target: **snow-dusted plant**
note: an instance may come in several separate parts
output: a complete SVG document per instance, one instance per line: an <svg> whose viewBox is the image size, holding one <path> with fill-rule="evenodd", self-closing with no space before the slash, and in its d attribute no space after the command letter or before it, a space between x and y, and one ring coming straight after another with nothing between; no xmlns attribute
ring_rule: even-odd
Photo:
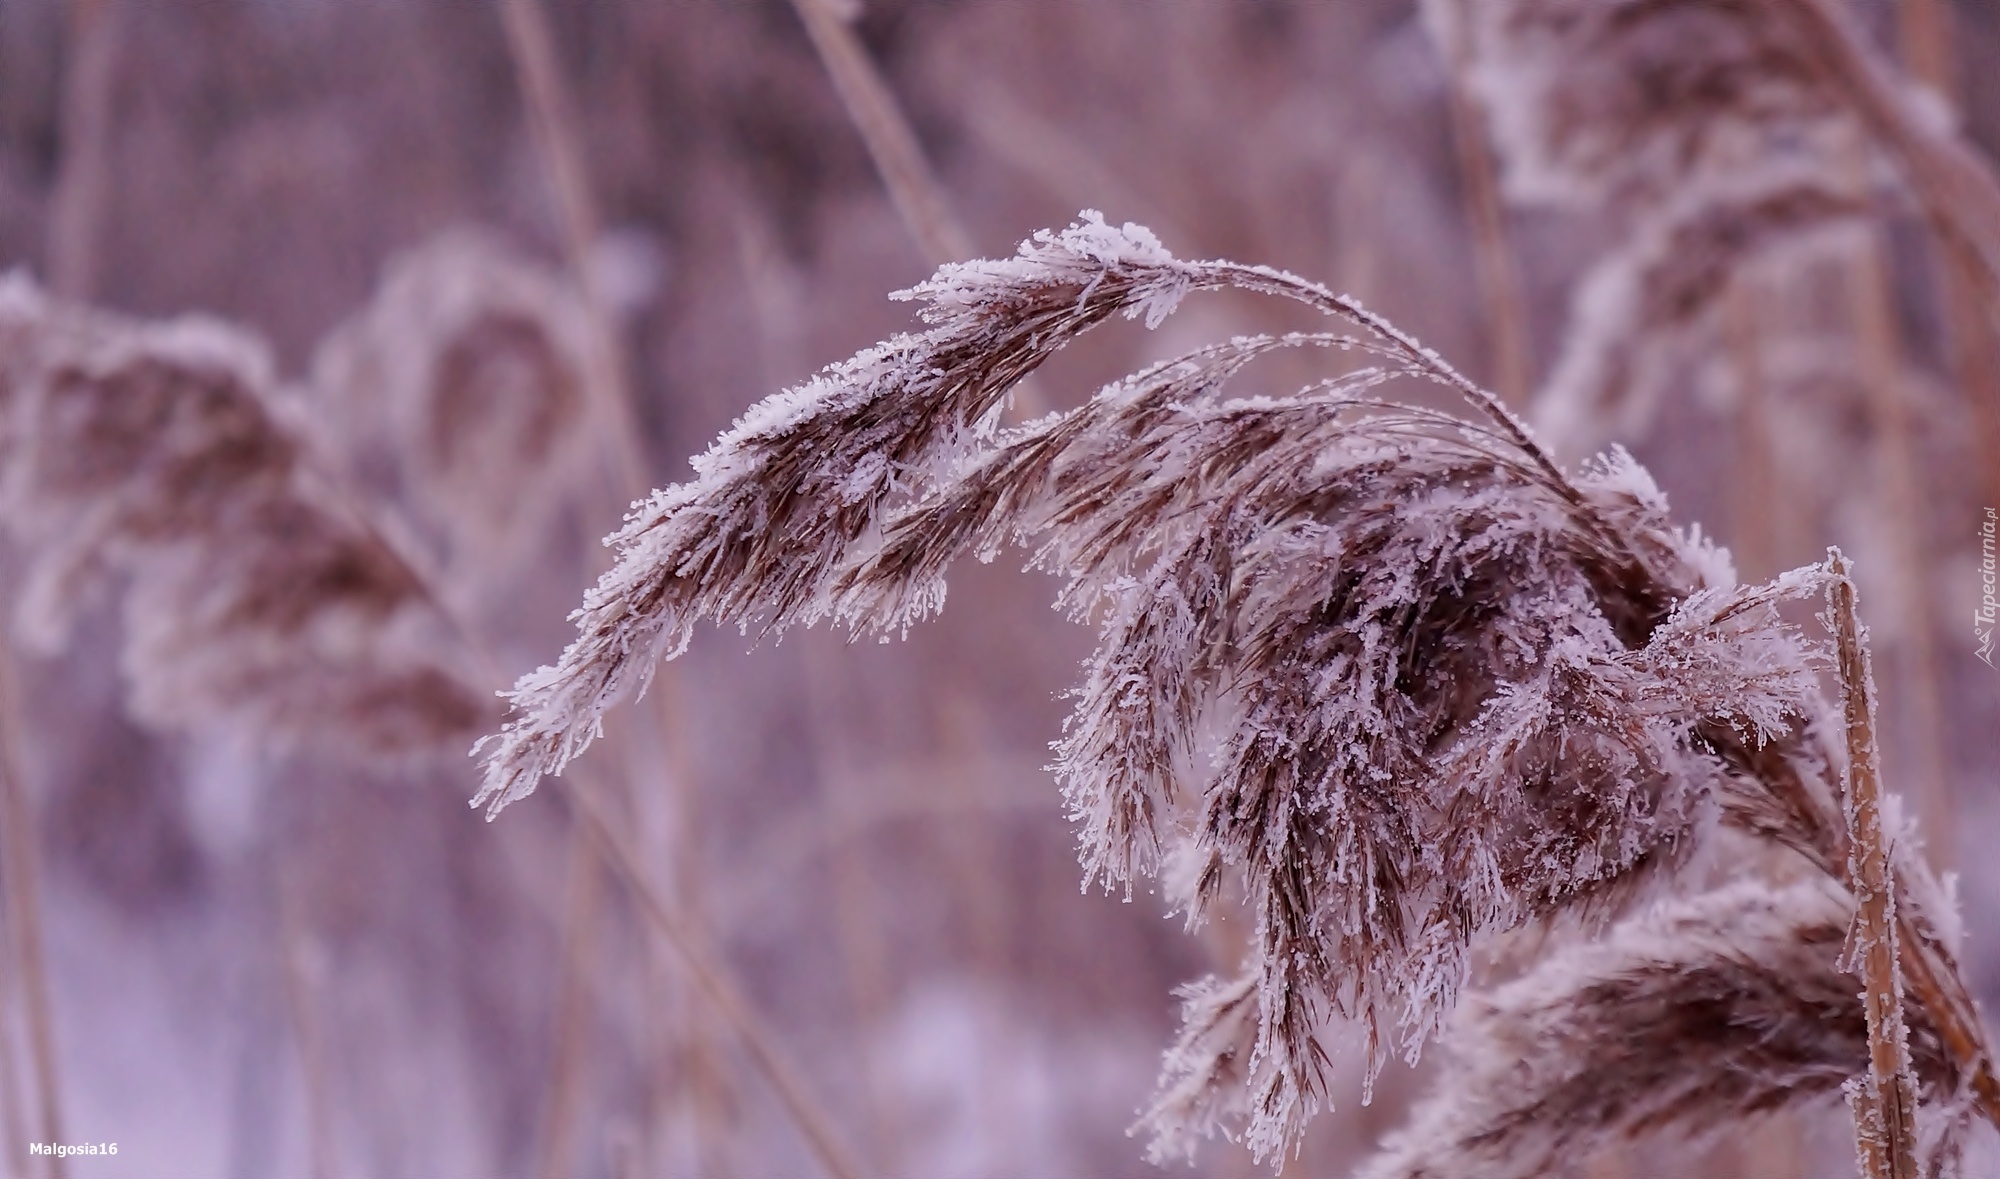
<svg viewBox="0 0 2000 1179"><path fill-rule="evenodd" d="M281 389L260 339L205 318L144 324L47 300L24 276L0 279L0 518L28 557L18 613L27 638L46 650L63 644L79 603L108 588L120 595L125 631L124 667L135 713L148 722L181 728L224 723L278 745L311 739L364 755L408 755L467 739L490 723L486 693L416 565L342 488L298 404Z"/></svg>
<svg viewBox="0 0 2000 1179"><path fill-rule="evenodd" d="M1747 266L1777 260L1796 268L1816 253L1839 249L1838 229L1857 225L1886 208L1882 179L1892 176L1848 85L1800 22L1819 0L1748 3L1720 0L1425 0L1425 12L1444 43L1462 47L1466 82L1484 109L1509 196L1522 204L1590 209L1612 223L1617 243L1578 285L1561 354L1536 396L1532 416L1543 439L1559 453L1587 453L1612 437L1634 439L1649 429L1662 398L1684 389L1706 353L1712 355L1727 291Z"/></svg>
<svg viewBox="0 0 2000 1179"><path fill-rule="evenodd" d="M391 260L373 299L317 345L311 363L312 385L353 464L388 485L426 532L437 534L456 580L506 581L493 575L533 551L554 508L589 475L585 389L589 370L590 329L585 301L567 282L485 231L456 227Z"/></svg>
<svg viewBox="0 0 2000 1179"><path fill-rule="evenodd" d="M513 719L484 743L487 779L474 804L494 813L586 750L608 709L684 648L700 619L771 633L828 618L868 632L900 632L943 606L947 565L1016 544L1067 581L1059 602L1101 632L1056 757L1089 881L1127 890L1153 877L1192 924L1229 896L1244 899L1256 927L1240 977L1194 984L1149 1123L1165 1153L1210 1130L1243 1131L1258 1156L1281 1158L1328 1095L1326 1031L1336 1016L1357 1022L1374 1069L1395 1049L1414 1055L1457 1007L1476 941L1518 929L1592 929L1624 914L1726 829L1796 851L1837 882L1850 859L1838 788L1843 751L1818 686L1825 659L1777 614L1779 602L1818 594L1834 574L1803 569L1764 586L1737 586L1725 553L1670 523L1664 496L1622 451L1566 473L1501 404L1408 336L1348 298L1268 267L1176 260L1146 230L1088 214L1064 231L1038 233L1011 259L948 266L910 292L927 322L756 406L695 462L695 480L654 493L611 540L621 554L575 615L581 634L560 659L516 684ZM1079 407L1006 429L998 416L1011 387L1078 334L1118 314L1157 326L1190 292L1227 286L1298 301L1328 316L1332 330L1232 338L1111 383ZM1968 1007L1937 1015L1938 994L1963 995L1942 920L1906 898L1894 914L1929 983L1912 987L1963 1074L1991 1077L1982 1033ZM1225 386L1261 355L1308 348L1329 354L1331 375L1288 396L1224 397ZM1411 380L1445 389L1472 407L1470 416L1384 395L1387 384ZM1686 1068L1729 1067L1726 1053Z"/></svg>

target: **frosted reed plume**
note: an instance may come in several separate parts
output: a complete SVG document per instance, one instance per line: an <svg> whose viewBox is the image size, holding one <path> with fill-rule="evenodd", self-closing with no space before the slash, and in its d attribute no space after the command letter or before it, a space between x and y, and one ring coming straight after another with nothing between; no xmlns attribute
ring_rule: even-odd
<svg viewBox="0 0 2000 1179"><path fill-rule="evenodd" d="M519 256L493 235L462 228L444 234L391 261L372 302L320 343L312 361L312 380L358 459L392 468L387 473L427 527L444 534L453 561L519 553L537 538L548 514L586 472L584 383L589 369L590 329L584 302L561 277Z"/></svg>
<svg viewBox="0 0 2000 1179"><path fill-rule="evenodd" d="M1038 234L1012 259L946 267L916 290L931 330L895 338L755 407L695 463L697 480L656 493L612 540L622 554L576 615L581 634L560 660L516 684L514 718L489 742L481 804L494 813L585 749L605 710L683 648L700 618L773 632L830 616L860 630L899 632L943 606L947 564L1018 542L1036 564L1069 578L1059 602L1102 630L1056 763L1080 836L1087 879L1125 888L1160 871L1164 849L1190 840L1197 868L1171 899L1197 922L1233 877L1257 920L1244 977L1195 987L1153 1124L1164 1150L1239 1110L1259 1156L1279 1156L1327 1098L1321 1028L1335 1014L1362 1021L1374 1069L1395 1045L1414 1055L1455 1003L1475 937L1567 917L1604 918L1686 859L1719 817L1832 856L1814 653L1775 613L1776 602L1817 592L1823 573L1804 569L1765 586L1737 587L1724 554L1670 525L1663 495L1622 451L1564 475L1505 410L1428 351L1352 301L1270 269L1173 259L1146 231L1088 215L1065 231ZM1079 408L1002 431L996 415L1009 387L1072 337L1117 313L1157 324L1188 291L1224 285L1297 299L1335 318L1342 331L1234 338L1112 383ZM1363 362L1288 397L1223 398L1224 385L1262 354L1304 348L1351 353ZM1411 376L1463 393L1485 421L1378 399L1380 386Z"/></svg>
<svg viewBox="0 0 2000 1179"><path fill-rule="evenodd" d="M1509 0L1488 4L1434 0L1425 8L1445 43L1463 45L1469 82L1484 103L1511 197L1528 204L1580 205L1606 211L1623 242L1600 260L1577 290L1562 355L1535 399L1534 418L1550 444L1565 453L1587 453L1611 437L1636 438L1649 426L1654 403L1667 388L1684 387L1733 278L1751 263L1809 248L1819 229L1878 211L1867 130L1842 85L1800 35L1785 7L1718 0Z"/></svg>
<svg viewBox="0 0 2000 1179"><path fill-rule="evenodd" d="M304 421L278 391L262 344L218 322L193 319L143 325L53 304L16 277L0 293L8 469L0 490L8 526L33 556L20 617L30 639L50 648L63 643L75 605L92 591L115 586L122 599L126 642L124 661L135 713L154 724L191 726L223 719L280 744L312 736L369 754L403 754L453 742L485 725L489 709L450 651L444 625L408 561L325 479Z"/></svg>
<svg viewBox="0 0 2000 1179"><path fill-rule="evenodd" d="M1840 91L1808 46L1802 45L1782 6L1727 0L1427 0L1425 11L1445 42L1464 48L1469 82L1488 110L1508 193L1521 201L1625 206L1662 201L1690 183L1737 175L1754 166L1811 159L1856 133L1856 123Z"/></svg>
<svg viewBox="0 0 2000 1179"><path fill-rule="evenodd" d="M1855 909L1853 898L1830 879L1816 878L1776 889L1764 879L1745 879L1621 924L1602 942L1572 945L1549 956L1524 976L1462 1006L1441 1083L1357 1179L1529 1179L1581 1160L1607 1144L1673 1129L1705 1137L1781 1108L1833 1102L1844 1084L1868 1068L1869 1038L1854 976L1835 967ZM1927 1100L1949 1101L1963 1080L1920 1005L1910 1004L1911 1046Z"/></svg>

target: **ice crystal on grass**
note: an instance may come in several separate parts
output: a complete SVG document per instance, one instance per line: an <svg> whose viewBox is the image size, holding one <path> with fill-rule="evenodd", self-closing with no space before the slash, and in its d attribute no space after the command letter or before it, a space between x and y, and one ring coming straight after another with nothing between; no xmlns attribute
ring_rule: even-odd
<svg viewBox="0 0 2000 1179"><path fill-rule="evenodd" d="M303 420L276 390L269 360L259 341L219 323L198 319L141 325L48 303L14 279L0 319L30 330L0 326L9 462L0 495L7 525L32 554L20 611L31 638L48 648L62 643L75 606L94 589L116 587L122 596L127 642L124 662L136 713L155 723L186 726L226 719L279 744L316 736L365 754L400 754L434 747L485 725L488 709L442 636L443 623L410 564L326 478Z"/></svg>
<svg viewBox="0 0 2000 1179"><path fill-rule="evenodd" d="M931 330L894 339L756 406L695 463L696 480L656 493L614 538L621 557L575 615L582 634L560 659L517 684L514 719L487 746L487 780L475 804L497 810L584 750L607 707L684 647L699 618L774 631L832 616L857 629L898 633L943 605L948 564L1016 543L1067 582L1059 602L1101 631L1056 761L1079 833L1087 880L1130 889L1180 846L1194 867L1170 897L1198 922L1231 880L1256 922L1244 975L1187 991L1187 1029L1170 1059L1152 1122L1163 1151L1238 1117L1256 1154L1279 1158L1328 1097L1323 1027L1335 1015L1361 1021L1375 1068L1392 1049L1415 1054L1457 1002L1474 938L1526 926L1615 915L1702 844L1718 815L1822 841L1823 798L1813 788L1817 665L1805 639L1778 622L1776 602L1817 590L1817 570L1739 588L1722 553L1669 523L1664 496L1622 451L1566 475L1504 409L1425 348L1355 303L1277 270L1173 259L1144 231L1087 217L1064 232L1038 234L1013 259L948 267L918 289ZM1338 331L1235 338L1115 381L1078 408L1005 430L995 414L1010 386L1078 333L1118 313L1156 323L1188 292L1227 285L1296 300L1334 318ZM1226 386L1261 355L1309 348L1358 361L1289 397L1225 397ZM1472 418L1383 398L1386 383L1414 376L1465 396Z"/></svg>

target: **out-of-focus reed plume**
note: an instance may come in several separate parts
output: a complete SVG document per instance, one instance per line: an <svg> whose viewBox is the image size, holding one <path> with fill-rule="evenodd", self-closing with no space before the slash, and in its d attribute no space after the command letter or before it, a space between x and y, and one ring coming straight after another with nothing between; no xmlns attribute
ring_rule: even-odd
<svg viewBox="0 0 2000 1179"><path fill-rule="evenodd" d="M52 303L16 277L0 296L0 317L33 329L0 332L16 348L0 365L7 376L7 474L0 486L9 528L34 554L20 619L29 637L48 649L62 645L77 602L111 584L121 596L126 636L124 664L135 714L155 723L188 728L225 720L254 736L281 744L309 738L366 755L401 755L452 745L483 727L490 710L472 672L463 667L447 622L408 557L328 477L304 418L279 390L260 341L217 322L191 319L158 324L133 323Z"/></svg>
<svg viewBox="0 0 2000 1179"><path fill-rule="evenodd" d="M1603 941L1572 944L1552 953L1521 978L1467 1000L1447 1041L1450 1059L1437 1088L1359 1176L1368 1179L1527 1179L1582 1162L1607 1143L1676 1130L1695 1136L1714 1136L1786 1106L1829 1102L1868 1067L1869 1035L1853 976L1835 967L1855 909L1853 898L1830 879L1822 877L1777 888L1761 878L1739 881L1622 923ZM1948 1101L1959 1089L1957 1067L1916 1004L1911 1004L1912 1046L1928 1100Z"/></svg>
<svg viewBox="0 0 2000 1179"><path fill-rule="evenodd" d="M516 254L493 234L454 229L392 260L371 303L322 341L312 360L312 381L327 413L361 467L390 466L395 497L437 535L455 573L478 574L467 564L515 561L538 549L551 514L591 473L584 384L589 377L590 313L563 278Z"/></svg>
<svg viewBox="0 0 2000 1179"><path fill-rule="evenodd" d="M1509 195L1522 203L1607 210L1626 240L1598 263L1578 289L1560 358L1536 397L1533 418L1550 445L1564 453L1586 454L1612 438L1635 440L1665 385L1687 377L1689 340L1710 323L1735 271L1755 258L1783 249L1830 220L1864 215L1871 208L1868 188L1827 165L1864 139L1864 131L1776 7L1694 0L1663 4L1529 0L1490 4L1429 0L1424 7L1443 44L1458 49L1469 84L1487 111Z"/></svg>
<svg viewBox="0 0 2000 1179"><path fill-rule="evenodd" d="M1664 496L1622 451L1565 475L1502 406L1416 342L1350 300L1271 269L1173 259L1147 231L1088 214L1064 231L1038 233L1013 259L948 266L915 290L931 329L895 338L755 407L695 462L697 480L659 492L615 539L622 554L576 615L581 635L560 660L516 684L514 718L490 742L480 802L497 811L584 750L608 707L684 648L701 618L771 632L829 617L872 632L903 631L943 606L947 564L1018 542L1069 583L1058 601L1103 629L1058 760L1090 879L1124 887L1160 871L1166 847L1191 840L1195 867L1171 898L1196 923L1234 878L1258 921L1244 980L1189 991L1189 1029L1170 1058L1155 1129L1164 1150L1240 1108L1253 1152L1281 1157L1328 1095L1322 1022L1337 1012L1364 1024L1372 1076L1396 1041L1413 1056L1455 1004L1479 935L1617 912L1641 885L1668 876L1709 835L1716 815L1817 849L1831 837L1818 777L1816 656L1776 615L1777 602L1817 592L1827 573L1803 568L1764 586L1737 587L1725 555L1669 524ZM1003 431L996 418L1010 387L1071 339L1117 313L1159 324L1191 290L1228 287L1297 300L1343 323L1345 331L1235 338L1110 384L1082 407ZM1346 350L1367 362L1285 398L1222 399L1224 384L1261 356L1295 349ZM1485 421L1377 399L1375 389L1398 377L1429 381L1465 396ZM1244 1104L1210 1086L1238 1080L1250 1089Z"/></svg>

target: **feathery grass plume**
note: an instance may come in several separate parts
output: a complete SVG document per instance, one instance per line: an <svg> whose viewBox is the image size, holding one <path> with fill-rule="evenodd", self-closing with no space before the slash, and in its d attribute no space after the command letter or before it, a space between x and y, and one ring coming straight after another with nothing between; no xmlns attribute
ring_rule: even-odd
<svg viewBox="0 0 2000 1179"><path fill-rule="evenodd" d="M1579 285L1559 360L1535 397L1534 412L1539 435L1561 453L1590 453L1613 437L1636 438L1648 434L1662 396L1686 386L1688 373L1699 369L1732 282L1747 267L1774 256L1796 261L1827 240L1827 230L1853 225L1872 213L1866 194L1827 178L1824 169L1766 167L1690 185L1640 222L1627 242L1598 261Z"/></svg>
<svg viewBox="0 0 2000 1179"><path fill-rule="evenodd" d="M1712 821L1718 788L1764 750L1793 740L1817 693L1803 641L1777 625L1771 603L1817 584L1806 570L1766 587L1736 588L1724 555L1669 524L1663 495L1622 451L1567 477L1497 402L1379 317L1308 282L1260 267L1173 260L1146 231L1089 215L1064 232L1038 234L1013 260L947 267L919 289L932 330L894 339L754 408L700 459L696 481L656 493L613 539L623 553L577 614L581 635L560 660L516 684L516 716L488 743L487 780L475 803L495 812L587 747L607 706L683 648L698 618L774 631L832 615L859 629L901 631L943 605L945 565L1016 541L1069 581L1060 602L1104 629L1057 760L1091 879L1126 886L1158 871L1164 844L1191 837L1202 867L1179 903L1198 921L1228 874L1238 876L1258 922L1251 956L1256 1030L1248 1056L1208 1073L1250 1078L1248 1141L1259 1155L1279 1155L1327 1096L1318 1026L1334 1012L1363 1020L1377 1068L1394 1040L1414 1054L1456 1000L1473 937L1559 916L1612 912L1649 878L1683 860ZM1293 298L1346 322L1349 331L1235 338L1111 384L1081 408L1002 432L994 419L1009 386L1073 336L1117 312L1158 323L1187 291L1224 285ZM1370 362L1285 398L1221 399L1223 384L1260 354L1303 347L1349 350ZM1420 377L1463 393L1490 419L1483 423L1371 396L1395 377ZM1196 1021L1177 1058L1217 1041Z"/></svg>
<svg viewBox="0 0 2000 1179"><path fill-rule="evenodd" d="M127 635L124 663L135 713L151 723L190 727L224 718L279 744L311 736L372 754L406 754L457 741L488 723L489 708L445 641L444 622L412 567L322 475L304 419L276 392L269 359L260 341L218 322L194 319L144 325L47 303L14 279L0 317L33 321L31 332L0 331L11 352L0 364L9 379L9 464L0 490L7 526L33 557L20 619L29 637L50 648L62 644L76 604L95 587L120 587Z"/></svg>
<svg viewBox="0 0 2000 1179"><path fill-rule="evenodd" d="M1729 0L1427 0L1424 10L1443 43L1463 48L1468 83L1486 107L1510 196L1527 203L1621 205L1654 203L1694 180L1710 180L1776 161L1818 159L1859 130L1842 95L1777 6Z"/></svg>
<svg viewBox="0 0 2000 1179"><path fill-rule="evenodd" d="M1809 246L1829 224L1868 216L1875 196L1864 168L1868 138L1844 91L1778 6L1721 0L1556 0L1430 0L1425 9L1445 43L1464 46L1470 83L1486 106L1511 196L1522 202L1605 209L1621 228L1625 243L1600 260L1576 290L1562 356L1534 401L1533 416L1548 443L1562 453L1588 453L1609 439L1640 437L1665 386L1684 382L1733 276L1753 261Z"/></svg>
<svg viewBox="0 0 2000 1179"><path fill-rule="evenodd" d="M1836 965L1855 909L1853 898L1830 879L1821 877L1779 888L1762 879L1744 879L1622 923L1601 942L1572 944L1552 954L1521 978L1466 1001L1446 1042L1451 1061L1436 1089L1357 1177L1370 1179L1530 1179L1582 1160L1606 1145L1668 1130L1703 1136L1737 1128L1745 1119L1795 1105L1832 1102L1847 1081L1868 1068L1869 1037L1856 978ZM1910 1004L1911 1046L1927 1099L1947 1102L1961 1085L1957 1067L1919 1005Z"/></svg>
<svg viewBox="0 0 2000 1179"><path fill-rule="evenodd" d="M562 277L520 256L493 234L471 229L448 231L391 261L370 304L322 341L311 363L312 380L357 459L391 465L401 501L412 505L429 529L443 534L453 563L522 554L587 465L585 385L590 344L587 308Z"/></svg>

